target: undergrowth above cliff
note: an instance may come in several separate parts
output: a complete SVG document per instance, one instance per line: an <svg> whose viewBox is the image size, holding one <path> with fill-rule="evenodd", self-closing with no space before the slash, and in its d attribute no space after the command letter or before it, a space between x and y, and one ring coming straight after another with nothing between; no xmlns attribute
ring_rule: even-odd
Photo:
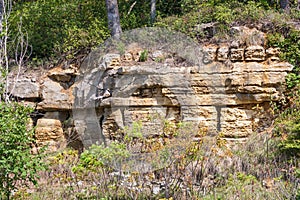
<svg viewBox="0 0 300 200"><path fill-rule="evenodd" d="M102 43L110 36L107 27L105 1L87 0L89 1L77 0L73 1L67 0L51 0L47 1L37 0L34 1L19 1L14 5L10 20L10 34L12 42L18 32L18 25L21 24L22 30L28 34L29 44L32 48L31 63L40 66L44 64L46 60L53 61L49 65L65 61L73 62L79 57L86 54L91 49ZM157 1L157 20L154 26L163 26L186 34L201 41L213 38L217 41L225 40L230 26L243 25L252 27L256 27L261 30L273 34L277 33L283 35L286 40L294 40L295 36L290 33L291 27L299 25L300 13L296 8L296 4L291 1L291 8L288 14L280 11L278 4L263 0L251 1L231 1L227 0L207 1L181 0L177 1L164 0L162 1ZM121 24L123 30L129 30L150 25L150 6L147 0L138 1L131 0L125 1L119 0L119 5Z"/></svg>

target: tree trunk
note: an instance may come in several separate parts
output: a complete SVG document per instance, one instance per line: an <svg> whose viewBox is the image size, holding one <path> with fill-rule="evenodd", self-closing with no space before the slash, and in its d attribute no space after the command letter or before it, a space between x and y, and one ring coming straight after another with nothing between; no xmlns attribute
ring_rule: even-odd
<svg viewBox="0 0 300 200"><path fill-rule="evenodd" d="M2 28L3 24L3 23L2 20L3 22L3 17L4 5L4 1L2 0L0 0L0 34L3 30L3 26Z"/></svg>
<svg viewBox="0 0 300 200"><path fill-rule="evenodd" d="M151 0L151 6L150 21L151 25L155 22L156 14L156 0Z"/></svg>
<svg viewBox="0 0 300 200"><path fill-rule="evenodd" d="M111 33L111 36L117 38L119 38L122 32L122 30L120 24L120 20L118 8L118 4L117 0L106 0L107 15L108 19L108 27Z"/></svg>
<svg viewBox="0 0 300 200"><path fill-rule="evenodd" d="M289 0L280 0L280 8L284 10L284 11L288 11L289 9Z"/></svg>

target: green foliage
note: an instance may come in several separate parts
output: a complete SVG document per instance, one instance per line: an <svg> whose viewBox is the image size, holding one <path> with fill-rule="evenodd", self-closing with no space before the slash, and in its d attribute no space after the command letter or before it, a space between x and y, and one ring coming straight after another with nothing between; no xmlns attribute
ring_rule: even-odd
<svg viewBox="0 0 300 200"><path fill-rule="evenodd" d="M8 200L13 191L19 187L26 185L30 183L37 184L37 172L45 167L41 159L41 155L33 155L31 152L31 146L34 142L34 135L33 129L28 128L29 120L29 115L32 109L15 103L9 104L4 103L0 103L0 197L4 197L5 195Z"/></svg>
<svg viewBox="0 0 300 200"><path fill-rule="evenodd" d="M275 127L273 131L273 135L280 141L277 145L280 154L287 155L289 158L300 157L300 125L299 127L300 121L300 90L299 77L294 77L296 75L292 72L288 77L288 86L289 90L286 94L286 98L283 102L274 103L272 107L272 113L276 116L275 121ZM290 76L295 78L291 80L290 81Z"/></svg>
<svg viewBox="0 0 300 200"><path fill-rule="evenodd" d="M115 166L119 164L125 159L129 157L130 155L129 151L126 148L126 144L117 142L113 142L107 146L101 145L92 145L89 149L85 151L81 154L80 161L79 165L73 168L73 171L77 171L81 169L98 170L99 167L108 167L106 168L111 169Z"/></svg>
<svg viewBox="0 0 300 200"><path fill-rule="evenodd" d="M183 1L183 5L186 9L181 17L175 17L173 16L162 19L160 18L156 25L161 26L169 27L172 29L185 33L190 36L200 38L204 36L203 34L202 36L200 30L197 30L197 26L203 23L217 22L215 26L217 29L224 30L228 27L233 23L253 23L265 18L269 17L270 13L267 14L263 4L252 1L247 1L243 2L237 1L211 1L197 2L190 0L188 1Z"/></svg>
<svg viewBox="0 0 300 200"><path fill-rule="evenodd" d="M235 196L239 199L267 199L269 196L269 194L265 192L265 190L256 178L256 177L239 172L235 174L230 174L227 181L226 185L222 187L217 189L216 192L218 194L211 194L204 197L203 199L211 199L215 196L214 200L215 199L234 199ZM255 192L253 192L253 188L255 188Z"/></svg>
<svg viewBox="0 0 300 200"><path fill-rule="evenodd" d="M299 73L300 69L300 31L295 29L292 29L287 32L278 32L271 34L268 35L268 42L269 46L275 47L279 47L280 48L282 52L281 57L282 60L285 60L289 62L295 66L294 71Z"/></svg>
<svg viewBox="0 0 300 200"><path fill-rule="evenodd" d="M143 52L142 50L139 60L140 62L144 62L147 61L148 57L148 50L144 50Z"/></svg>
<svg viewBox="0 0 300 200"><path fill-rule="evenodd" d="M263 7L261 3L258 3L254 1L249 1L248 0L247 5L244 6L240 4L241 7L240 8L236 8L237 12L238 13L239 13L238 17L238 21L246 23L244 22L246 22L250 23L257 22L267 16L266 11Z"/></svg>
<svg viewBox="0 0 300 200"><path fill-rule="evenodd" d="M213 22L213 35L217 37L213 38L218 40L221 34L222 39L228 32L230 26L238 24L249 25L253 26L253 24L266 25L271 25L267 31L280 34L284 39L284 41L280 43L281 40L273 40L273 44L281 47L284 51L281 58L287 60L299 67L299 35L296 30L290 30L292 26L289 22L298 21L299 10L292 9L290 14L278 12L275 5L271 4L269 6L269 1L264 1L260 0L254 1L235 1L220 0L210 1L202 1L186 0L181 2L182 6L182 13L180 17L175 15L164 18L159 18L157 23L154 25L158 26L167 27L184 33L193 38L196 38L201 41L211 37L211 33L207 34L206 30L201 28L201 24Z"/></svg>
<svg viewBox="0 0 300 200"><path fill-rule="evenodd" d="M64 53L75 54L81 49L97 45L103 42L109 35L107 28L105 6L105 2L93 0L88 1L78 0L48 0L50 1L36 0L38 1L22 2L17 5L11 15L11 25L12 37L16 34L18 21L22 17L22 28L28 33L29 43L32 47L32 57L42 58L43 57L58 56Z"/></svg>
<svg viewBox="0 0 300 200"><path fill-rule="evenodd" d="M124 133L125 131L124 140L125 142L130 143L134 140L137 139L142 139L143 137L142 129L143 125L142 127L142 122L140 121L135 121L137 122L133 122L131 127L129 128L130 127L125 127Z"/></svg>
<svg viewBox="0 0 300 200"><path fill-rule="evenodd" d="M235 16L232 9L227 5L219 5L215 7L216 11L215 9L215 20L219 22L228 24L232 22L235 18Z"/></svg>
<svg viewBox="0 0 300 200"><path fill-rule="evenodd" d="M289 89L296 88L294 87L300 84L300 74L294 73L289 73L286 78L286 80L287 88Z"/></svg>
<svg viewBox="0 0 300 200"><path fill-rule="evenodd" d="M278 146L279 146L280 150L290 156L295 156L300 157L300 94L299 89L299 85L293 89L293 96L290 97L290 102L291 106L282 112L276 120L276 128L274 132L276 135L281 137L281 141Z"/></svg>
<svg viewBox="0 0 300 200"><path fill-rule="evenodd" d="M93 47L97 46L110 36L107 23L106 10L105 1L91 0L50 0L46 1L42 0L34 1L19 1L15 6L10 18L11 38L15 37L18 31L18 25L21 17L22 21L22 29L28 33L29 43L32 47L32 58L46 58L62 56L67 56L71 58ZM120 16L121 26L123 30L128 30L144 26L150 25L150 6L148 0L134 1L136 0L123 0L118 2ZM165 0L157 2L157 15L167 16L181 11L179 1Z"/></svg>

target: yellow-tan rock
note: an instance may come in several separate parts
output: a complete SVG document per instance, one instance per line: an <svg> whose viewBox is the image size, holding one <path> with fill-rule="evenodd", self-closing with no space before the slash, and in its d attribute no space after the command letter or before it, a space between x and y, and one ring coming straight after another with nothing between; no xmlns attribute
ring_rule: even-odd
<svg viewBox="0 0 300 200"><path fill-rule="evenodd" d="M60 121L56 119L47 119L41 118L43 119L38 119L35 131L35 138L36 136L38 146L43 146L48 145L48 151L54 151L65 145L66 145L64 134L62 127L62 125Z"/></svg>

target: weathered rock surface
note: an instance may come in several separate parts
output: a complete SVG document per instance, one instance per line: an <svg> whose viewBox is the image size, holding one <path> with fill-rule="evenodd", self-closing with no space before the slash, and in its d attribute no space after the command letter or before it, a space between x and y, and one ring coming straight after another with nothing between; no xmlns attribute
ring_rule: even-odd
<svg viewBox="0 0 300 200"><path fill-rule="evenodd" d="M72 92L73 88L68 88L64 87L63 83L58 82L54 81L47 77L42 81L41 86L41 95L42 101L38 103L38 105L37 109L40 110L48 111L63 110L71 110L72 108L73 99L74 99Z"/></svg>
<svg viewBox="0 0 300 200"><path fill-rule="evenodd" d="M22 77L17 80L13 81L10 82L9 86L9 90L13 96L18 97L16 98L30 99L34 99L39 98L39 94L40 86L38 82L37 83L35 79L24 78Z"/></svg>
<svg viewBox="0 0 300 200"><path fill-rule="evenodd" d="M209 135L214 135L222 131L224 137L231 138L246 138L253 130L254 124L257 120L252 107L281 99L286 75L293 67L288 63L279 61L279 48L265 48L266 41L264 33L243 27L236 27L231 30L236 39L219 45L205 45L197 56L194 52L192 57L201 60L201 64L188 62L186 51L179 51L175 57L173 52L158 50L149 50L149 58L147 62L138 62L143 49L135 44L125 50L122 55L117 53L94 54L86 59L80 72L72 68L63 69L59 67L51 70L37 82L29 79L21 80L15 86L14 95L25 99L40 98L36 108L41 112L46 113L44 117L38 120L36 132L39 143L45 143L50 141L54 144L64 137L62 126L63 122L72 118L72 132L78 135L86 147L94 143L107 142L124 137L124 130L138 121L142 122L142 132L147 139L171 137L165 132L162 119L176 124L180 121L191 122L196 133L198 128L207 130ZM70 131L70 127L66 127L65 131Z"/></svg>
<svg viewBox="0 0 300 200"><path fill-rule="evenodd" d="M73 66L72 65L68 68L66 69L60 68L62 67L57 67L50 70L49 69L48 76L48 77L52 79L57 82L65 82L67 83L72 81L72 79L76 77L80 73L77 73L77 69Z"/></svg>
<svg viewBox="0 0 300 200"><path fill-rule="evenodd" d="M36 141L38 146L43 146L48 145L48 150L50 151L54 151L66 145L65 143L65 139L62 127L61 121L56 119L38 119L35 131L35 136L37 140Z"/></svg>

